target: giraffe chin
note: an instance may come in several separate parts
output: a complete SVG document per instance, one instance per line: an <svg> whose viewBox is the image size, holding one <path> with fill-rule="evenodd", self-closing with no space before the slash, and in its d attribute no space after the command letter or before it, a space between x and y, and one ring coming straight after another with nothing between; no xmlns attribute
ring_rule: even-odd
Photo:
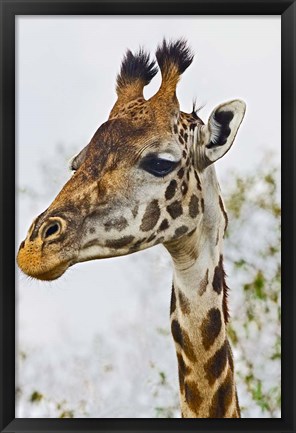
<svg viewBox="0 0 296 433"><path fill-rule="evenodd" d="M69 266L67 265L65 266L59 266L45 272L39 273L29 275L30 277L38 280L47 281L51 281L55 280L59 278L65 273Z"/></svg>
<svg viewBox="0 0 296 433"><path fill-rule="evenodd" d="M38 280L45 281L52 281L57 279L63 275L66 271L70 265L70 263L63 263L51 269L44 270L44 269L37 270L35 269L29 269L23 266L20 266L20 268L25 274L31 278Z"/></svg>

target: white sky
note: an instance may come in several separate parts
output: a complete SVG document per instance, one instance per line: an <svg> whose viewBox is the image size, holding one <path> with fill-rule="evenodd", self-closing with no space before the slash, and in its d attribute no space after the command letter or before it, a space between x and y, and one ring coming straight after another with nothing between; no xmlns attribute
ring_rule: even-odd
<svg viewBox="0 0 296 433"><path fill-rule="evenodd" d="M67 175L67 168L55 152L57 143L63 143L66 149L77 152L85 146L101 123L105 121L115 100L115 79L124 53L127 48L135 50L141 45L153 53L163 37L172 38L185 37L196 54L194 62L184 74L178 88L178 95L182 111L191 111L193 98L200 105L206 104L199 114L205 121L214 107L222 102L235 98L243 99L247 105L247 112L232 149L216 166L220 177L233 168L244 170L252 167L265 150L280 156L280 16L236 17L212 16L170 17L31 17L27 16L16 19L17 111L17 182L20 187L31 186L35 189L43 188L40 161L47 161L48 166L56 166ZM90 338L99 326L104 326L124 307L126 316L136 315L137 303L133 293L139 284L148 288L141 274L131 276L131 270L141 265L141 272L150 272L149 265L154 256L151 250L131 256L78 265L52 285L29 281L18 273L19 342L30 341L37 345L63 338L75 342ZM18 243L23 239L32 220L51 203L38 201L30 205L19 197L18 202ZM159 73L145 91L147 98L157 91L160 80ZM170 275L156 281L155 290L161 289L160 284L167 284L167 303L169 307ZM99 318L97 312L98 305L102 305ZM63 184L55 186L57 193Z"/></svg>
<svg viewBox="0 0 296 433"><path fill-rule="evenodd" d="M213 108L220 103L237 97L246 101L247 113L233 148L216 166L219 172L234 166L245 167L252 166L263 147L280 153L280 17L214 17L129 17L100 17L18 17L16 26L17 32L17 146L19 183L38 181L38 162L43 154L53 155L50 151L58 142L80 149L87 144L98 126L105 121L115 100L115 80L123 54L127 48L135 50L141 45L153 53L164 36L168 38L185 37L196 54L194 62L184 74L178 88L178 95L182 111L191 111L193 98L197 97L197 104L206 104L200 115L205 121ZM144 92L147 97L156 92L161 78L158 74Z"/></svg>

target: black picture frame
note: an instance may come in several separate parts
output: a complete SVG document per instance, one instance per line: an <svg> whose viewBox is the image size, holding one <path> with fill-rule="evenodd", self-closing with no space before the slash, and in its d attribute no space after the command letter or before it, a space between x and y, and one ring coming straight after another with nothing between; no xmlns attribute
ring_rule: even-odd
<svg viewBox="0 0 296 433"><path fill-rule="evenodd" d="M0 221L0 290L1 296L0 303L1 349L0 354L0 432L6 432L95 432L181 432L185 431L234 432L295 432L295 425L295 353L295 261L295 179L294 171L296 167L295 154L295 120L296 116L295 103L296 99L295 76L295 40L296 6L295 1L281 0L230 0L186 0L138 1L62 0L34 0L28 1L0 0L1 58L1 96L0 195L1 210ZM15 15L91 15L101 15L194 15L281 15L282 81L282 201L283 205L282 256L283 303L282 326L283 339L282 346L282 417L277 419L150 419L15 419L15 249L14 226L15 204L14 192L15 178L15 74Z"/></svg>

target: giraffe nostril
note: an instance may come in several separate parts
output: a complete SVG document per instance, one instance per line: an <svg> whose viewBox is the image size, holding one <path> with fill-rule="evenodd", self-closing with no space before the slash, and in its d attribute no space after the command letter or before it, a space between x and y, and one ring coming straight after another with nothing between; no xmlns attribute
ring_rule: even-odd
<svg viewBox="0 0 296 433"><path fill-rule="evenodd" d="M55 223L51 223L46 229L43 236L44 238L48 238L48 237L58 233L60 230L60 224L56 222Z"/></svg>

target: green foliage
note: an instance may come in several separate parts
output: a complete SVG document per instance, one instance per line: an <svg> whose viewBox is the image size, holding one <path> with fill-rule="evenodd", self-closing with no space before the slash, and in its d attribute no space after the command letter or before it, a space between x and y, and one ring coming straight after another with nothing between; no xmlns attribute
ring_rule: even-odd
<svg viewBox="0 0 296 433"><path fill-rule="evenodd" d="M33 403L38 403L43 399L43 395L37 391L34 391L31 395L30 397L30 401Z"/></svg>

